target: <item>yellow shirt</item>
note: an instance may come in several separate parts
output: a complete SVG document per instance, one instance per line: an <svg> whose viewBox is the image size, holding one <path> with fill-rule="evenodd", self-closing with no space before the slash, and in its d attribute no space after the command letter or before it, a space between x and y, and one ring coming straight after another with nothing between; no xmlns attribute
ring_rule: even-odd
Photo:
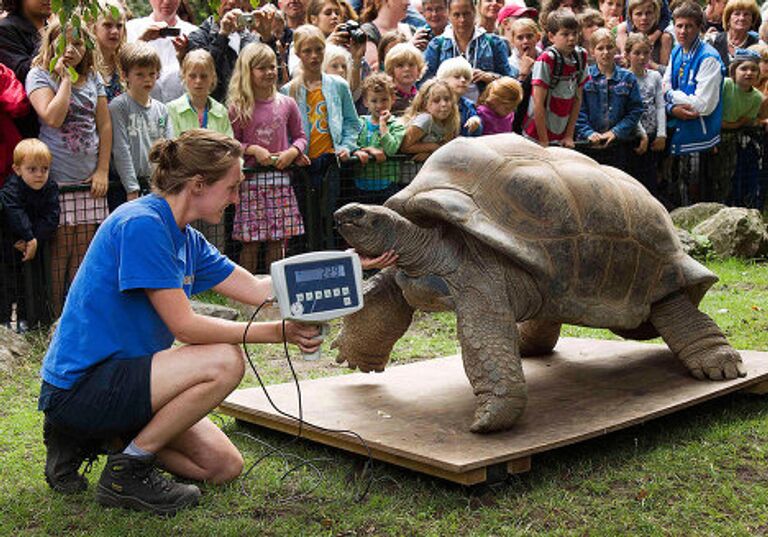
<svg viewBox="0 0 768 537"><path fill-rule="evenodd" d="M321 88L307 92L308 117L310 126L309 139L309 149L308 154L311 159L315 159L323 154L334 152L333 142L329 131L327 107Z"/></svg>

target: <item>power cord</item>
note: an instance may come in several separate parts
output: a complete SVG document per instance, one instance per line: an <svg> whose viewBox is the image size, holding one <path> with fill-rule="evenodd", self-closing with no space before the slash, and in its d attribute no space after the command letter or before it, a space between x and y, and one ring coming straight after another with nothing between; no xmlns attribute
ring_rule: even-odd
<svg viewBox="0 0 768 537"><path fill-rule="evenodd" d="M367 459L361 472L361 476L368 476L364 489L355 497L355 501L362 502L367 496L374 480L373 471L373 459L371 450L366 441L357 432L347 429L335 429L323 427L304 420L303 415L303 404L300 384L288 350L285 334L285 318L282 322L283 346L285 354L296 389L298 404L298 417L282 410L273 401L262 379L249 354L247 343L247 333L261 310L266 305L272 303L275 299L267 299L258 306L247 323L243 333L242 344L246 358L271 407L281 415L294 420L298 422L298 430L296 435L285 447L297 442L301 438L305 426L321 431L353 436L361 443L367 454ZM281 482L294 472L303 467L313 470L318 476L319 480L323 479L322 471L312 462L324 462L332 459L306 459L291 453L285 453L282 448L277 448L246 433L236 432L237 436L242 436L267 448L267 452L256 460L243 475L243 492L247 494L245 490L244 479L248 477L255 467L273 454L278 453L285 458L298 459L299 463L289 468L281 478ZM319 481L308 493L314 491L319 485Z"/></svg>

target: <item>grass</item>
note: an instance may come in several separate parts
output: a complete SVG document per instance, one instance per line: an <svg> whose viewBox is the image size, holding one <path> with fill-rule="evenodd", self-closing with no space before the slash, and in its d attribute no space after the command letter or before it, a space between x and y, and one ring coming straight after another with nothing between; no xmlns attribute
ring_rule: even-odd
<svg viewBox="0 0 768 537"><path fill-rule="evenodd" d="M356 457L304 443L290 444L287 437L258 432L256 439L285 447L287 455L325 459L317 464L323 475L301 470L282 482L286 461L271 457L246 478L222 487L204 486L202 505L171 518L100 508L93 499L93 484L86 493L66 498L49 491L43 480L44 449L41 440L41 416L35 409L39 383L37 375L44 346L42 339L35 339L35 351L26 366L0 379L0 458L3 474L0 483L0 536L51 535L206 535L436 536L441 535L755 535L768 533L768 418L768 399L735 394L636 427L534 457L532 471L490 488L469 489L382 464L377 464L377 478L365 503L355 503L352 478L360 463ZM768 351L768 266L729 261L708 264L722 278L701 305L723 327L736 347ZM394 364L457 352L454 320L451 315L418 315L409 333L395 346ZM290 379L279 345L253 348L254 359L269 383ZM260 444L241 435L233 420L221 419L222 425L250 462L264 452ZM333 350L318 363L298 362L301 378L343 373L347 370L333 363ZM566 336L611 337L607 332L566 327ZM102 466L96 463L89 477L95 482ZM253 385L254 379L248 376L243 385Z"/></svg>

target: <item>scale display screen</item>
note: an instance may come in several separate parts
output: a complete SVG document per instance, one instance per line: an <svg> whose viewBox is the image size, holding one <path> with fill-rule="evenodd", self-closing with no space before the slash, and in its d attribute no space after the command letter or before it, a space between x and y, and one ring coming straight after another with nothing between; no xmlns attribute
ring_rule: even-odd
<svg viewBox="0 0 768 537"><path fill-rule="evenodd" d="M271 269L273 287L284 318L303 321L321 321L333 319L356 311L362 307L362 271L357 254L345 252L314 252L296 256L273 263Z"/></svg>

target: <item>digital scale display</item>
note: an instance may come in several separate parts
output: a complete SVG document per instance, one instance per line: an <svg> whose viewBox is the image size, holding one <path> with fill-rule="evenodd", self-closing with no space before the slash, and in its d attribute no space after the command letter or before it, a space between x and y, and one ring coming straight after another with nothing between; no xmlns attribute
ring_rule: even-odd
<svg viewBox="0 0 768 537"><path fill-rule="evenodd" d="M357 254L345 252L328 251L303 254L275 262L271 267L272 283L283 317L301 321L325 321L355 312L362 307L362 269Z"/></svg>

